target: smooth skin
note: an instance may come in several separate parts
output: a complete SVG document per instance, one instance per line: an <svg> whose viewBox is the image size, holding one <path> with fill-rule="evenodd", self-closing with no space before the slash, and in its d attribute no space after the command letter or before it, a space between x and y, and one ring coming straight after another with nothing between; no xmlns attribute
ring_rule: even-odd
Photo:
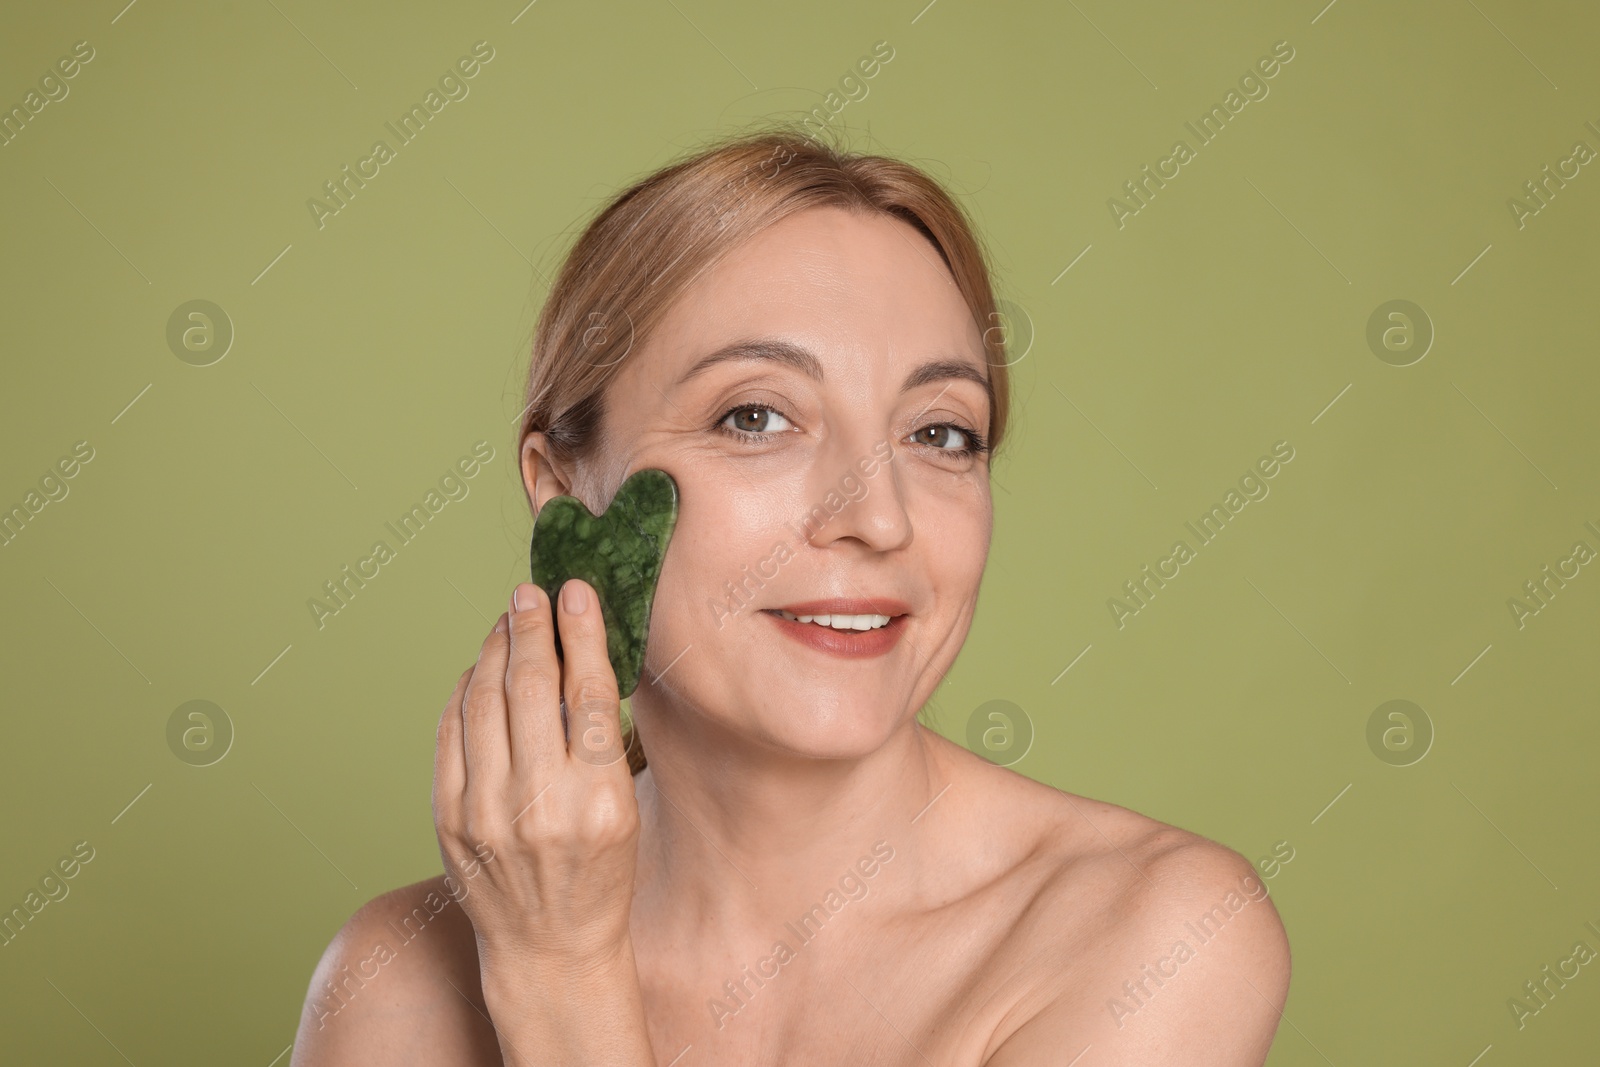
<svg viewBox="0 0 1600 1067"><path fill-rule="evenodd" d="M1192 1067L1255 1067L1265 1060L1287 996L1291 962L1284 928L1251 863L1229 848L1115 805L1073 795L993 765L915 719L954 662L972 622L993 525L987 457L963 451L988 434L989 402L981 383L947 374L901 389L924 363L950 360L985 374L983 338L935 248L903 221L816 207L777 222L701 273L652 337L629 353L607 395L603 454L584 469L562 470L532 433L522 450L523 481L534 511L566 492L598 511L633 470L659 467L679 482L680 516L657 587L643 677L631 701L651 765L633 779L619 750L616 691L594 593L571 615L525 583L443 708L437 736L435 822L447 873L373 899L336 934L312 977L293 1064L429 1064L855 1064L1024 1067L1183 1063ZM893 596L910 605L901 642L881 657L839 660L785 636L770 609L819 598ZM779 339L812 351L820 377L781 360L731 360L684 377L698 359L734 340ZM849 501L821 526L800 524L833 490ZM728 583L760 573L746 606L727 600ZM894 456L868 477L860 465L888 441ZM563 740L559 700L565 695L573 728ZM1210 915L1203 943L1190 931ZM774 568L774 544L791 549Z"/></svg>

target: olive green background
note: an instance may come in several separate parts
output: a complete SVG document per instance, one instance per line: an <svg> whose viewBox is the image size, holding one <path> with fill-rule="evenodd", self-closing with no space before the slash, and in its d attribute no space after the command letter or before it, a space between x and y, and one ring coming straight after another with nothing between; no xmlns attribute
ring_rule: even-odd
<svg viewBox="0 0 1600 1067"><path fill-rule="evenodd" d="M1595 769L1600 566L1588 564L1520 628L1506 602L1581 541L1600 551L1595 310L1600 175L1590 163L1521 228L1506 203L1581 140L1600 150L1600 21L1590 4L1549 2L1044 4L650 3L166 4L9 5L0 34L0 104L9 110L81 39L96 55L0 154L5 349L0 421L0 508L15 505L82 439L95 456L0 554L4 708L0 906L9 910L80 840L96 856L0 955L6 1063L286 1064L312 965L342 920L372 895L439 871L429 804L433 732L442 703L525 568L529 520L509 449L532 325L560 256L603 198L684 151L766 115L818 106L879 39L895 54L833 120L854 145L920 162L961 196L982 228L1019 337L1014 432L995 468L996 536L971 638L927 718L958 741L987 701L1015 703L1023 774L1182 825L1259 859L1287 841L1295 857L1268 882L1293 942L1294 982L1270 1064L1580 1064L1597 1056L1600 976L1590 964L1519 1030L1506 1002L1600 924ZM305 206L481 39L495 58L322 229ZM1281 439L1296 458L1120 629L1107 604ZM495 457L320 630L306 605L482 439ZM1421 361L1395 367L1368 347L1368 318L1397 298L1420 306L1437 335ZM223 359L195 367L168 347L168 319L192 299L222 307L236 334ZM168 720L191 699L222 707L235 734L221 761L193 767L168 747ZM1419 705L1434 735L1421 760L1397 767L1367 743L1373 711L1396 698ZM1296 53L1209 146L1185 130L1283 39ZM1107 202L1182 137L1197 155L1121 228Z"/></svg>

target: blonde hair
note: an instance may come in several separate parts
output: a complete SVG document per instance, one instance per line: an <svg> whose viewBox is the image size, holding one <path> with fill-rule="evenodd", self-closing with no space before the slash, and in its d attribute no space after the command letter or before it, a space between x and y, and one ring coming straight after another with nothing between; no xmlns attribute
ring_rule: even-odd
<svg viewBox="0 0 1600 1067"><path fill-rule="evenodd" d="M1004 438L1010 400L1006 339L983 246L964 210L935 179L911 164L883 156L855 153L820 141L797 127L779 125L726 137L660 169L612 197L584 229L567 256L545 301L533 339L523 414L512 454L519 454L522 440L531 431L544 434L551 459L568 467L593 458L599 447L606 390L629 350L644 343L667 310L700 273L746 239L795 212L822 205L887 215L912 225L938 249L982 333L994 401L988 436L991 460ZM623 739L633 775L644 769L647 762L630 723Z"/></svg>

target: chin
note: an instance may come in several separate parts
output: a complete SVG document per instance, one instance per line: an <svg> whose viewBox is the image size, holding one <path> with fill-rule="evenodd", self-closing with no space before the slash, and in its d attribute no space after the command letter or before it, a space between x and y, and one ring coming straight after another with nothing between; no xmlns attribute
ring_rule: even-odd
<svg viewBox="0 0 1600 1067"><path fill-rule="evenodd" d="M812 702L805 713L796 715L794 705L766 708L760 724L766 742L794 755L818 759L850 760L863 758L880 749L899 726L899 721L885 715L886 702L848 700L825 709Z"/></svg>

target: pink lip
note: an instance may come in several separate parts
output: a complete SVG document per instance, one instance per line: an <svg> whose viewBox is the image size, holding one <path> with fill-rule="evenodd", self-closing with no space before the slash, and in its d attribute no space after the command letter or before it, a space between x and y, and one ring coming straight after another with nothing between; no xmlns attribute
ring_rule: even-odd
<svg viewBox="0 0 1600 1067"><path fill-rule="evenodd" d="M762 612L772 618L785 635L813 649L835 656L849 659L874 657L886 654L897 644L906 625L907 613L893 614L887 626L865 631L841 631L811 623L803 623L785 618L774 609L767 609ZM893 604L888 601L833 601L800 605L808 610L783 609L796 614L815 615L836 613L832 611L811 610L814 604ZM837 614L892 614L880 608L875 610L864 608L852 611L838 609Z"/></svg>

